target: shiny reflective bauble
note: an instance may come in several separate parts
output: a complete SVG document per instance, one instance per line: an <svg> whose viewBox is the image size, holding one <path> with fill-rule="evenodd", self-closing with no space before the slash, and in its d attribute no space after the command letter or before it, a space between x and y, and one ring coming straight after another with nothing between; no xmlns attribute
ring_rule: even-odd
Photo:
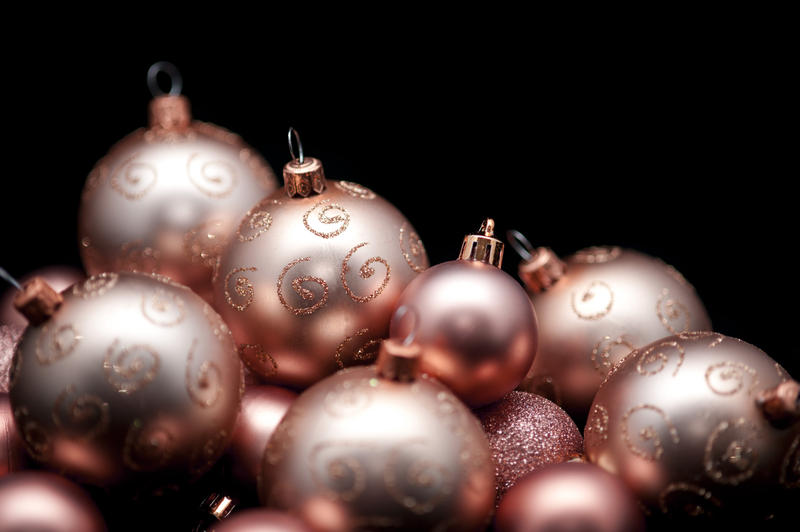
<svg viewBox="0 0 800 532"><path fill-rule="evenodd" d="M292 403L297 397L296 393L279 387L266 385L253 385L247 387L242 398L241 409L227 453L231 460L231 472L239 485L248 487L255 493L256 483L260 470L265 447L270 437Z"/></svg>
<svg viewBox="0 0 800 532"><path fill-rule="evenodd" d="M710 332L694 332L665 338L634 351L615 367L596 395L585 431L585 451L590 461L621 477L654 516L734 518L766 515L775 510L774 503L783 493L800 488L800 422L783 429L773 427L755 401L759 393L790 379L781 366L759 349L737 339Z"/></svg>
<svg viewBox="0 0 800 532"><path fill-rule="evenodd" d="M305 198L290 198L280 189L253 208L241 221L238 229L224 252L215 277L215 306L231 328L245 364L269 382L303 389L343 367L374 361L380 338L387 336L390 317L401 291L428 263L423 245L410 223L396 208L367 188L350 182L328 180L325 192Z"/></svg>
<svg viewBox="0 0 800 532"><path fill-rule="evenodd" d="M531 366L537 348L537 327L536 316L527 295L517 281L497 267L477 261L456 260L434 266L414 280L403 293L397 304L411 310L392 319L390 336L401 339L413 333L415 341L422 347L422 369L443 382L461 399L471 406L476 407L498 400L517 386Z"/></svg>
<svg viewBox="0 0 800 532"><path fill-rule="evenodd" d="M54 474L42 472L20 472L0 477L0 531L71 532L104 532L106 527L101 514L87 494L76 485Z"/></svg>
<svg viewBox="0 0 800 532"><path fill-rule="evenodd" d="M25 453L24 446L17 432L14 422L8 394L0 392L0 477L13 472L21 470L25 467Z"/></svg>
<svg viewBox="0 0 800 532"><path fill-rule="evenodd" d="M50 285L56 292L60 292L74 284L85 279L83 272L75 268L68 266L49 266L32 271L16 280L22 285L35 277L40 277ZM17 327L24 329L27 325L27 321L24 316L15 309L13 305L13 300L17 290L13 287L9 287L0 297L0 325L5 325Z"/></svg>
<svg viewBox="0 0 800 532"><path fill-rule="evenodd" d="M665 336L693 330L709 330L711 326L707 312L692 286L673 268L655 258L634 251L612 247L596 247L580 251L566 259L566 273L550 288L531 297L539 319L539 346L535 361L520 388L546 397L564 408L581 427L587 416L594 395L613 364L633 349Z"/></svg>
<svg viewBox="0 0 800 532"><path fill-rule="evenodd" d="M506 492L523 476L549 464L563 462L577 457L583 452L583 441L580 431L570 417L559 407L543 397L525 392L512 391L501 400L475 411L487 435L496 469L497 502L499 503Z"/></svg>
<svg viewBox="0 0 800 532"><path fill-rule="evenodd" d="M494 501L494 473L487 442L479 423L471 413L448 389L425 375L414 382L396 382L379 377L374 367L345 369L304 391L291 407L269 442L264 456L263 475L259 482L261 502L268 506L286 509L301 508L308 499L322 496L340 503L357 529L448 530L471 531L485 529Z"/></svg>
<svg viewBox="0 0 800 532"><path fill-rule="evenodd" d="M210 528L208 532L314 532L299 519L287 513L265 509L249 509L237 513Z"/></svg>
<svg viewBox="0 0 800 532"><path fill-rule="evenodd" d="M133 271L164 274L188 286L210 302L212 270L219 253L241 217L257 201L275 189L276 181L272 171L261 157L235 134L211 124L191 120L187 115L184 126L163 127L154 121L149 128L135 131L117 143L91 172L84 187L79 214L79 244L82 259L88 274L115 271ZM159 99L183 98L164 96Z"/></svg>
<svg viewBox="0 0 800 532"><path fill-rule="evenodd" d="M99 486L131 485L143 489L179 483L200 475L216 461L230 440L239 408L244 375L228 329L211 307L190 290L167 279L132 273L110 273L92 277L63 293L64 301L53 316L39 326L28 326L19 344L12 371L10 396L17 428L31 456L49 467Z"/></svg>
<svg viewBox="0 0 800 532"><path fill-rule="evenodd" d="M579 463L563 463L544 467L526 476L510 490L500 504L495 521L497 532L645 532L644 518L632 493L618 478L591 464Z"/></svg>

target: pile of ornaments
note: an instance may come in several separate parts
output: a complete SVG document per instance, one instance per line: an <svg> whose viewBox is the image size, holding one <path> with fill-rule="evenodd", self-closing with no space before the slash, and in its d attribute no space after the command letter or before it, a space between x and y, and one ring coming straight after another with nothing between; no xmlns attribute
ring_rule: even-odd
<svg viewBox="0 0 800 532"><path fill-rule="evenodd" d="M156 64L151 71L150 125L121 140L88 176L80 206L79 244L86 272L49 268L23 279L2 299L0 343L0 530L105 530L112 515L127 514L110 528L122 529L163 502L171 512L185 512L192 530L347 531L353 530L514 531L634 531L699 521L708 524L773 517L800 487L800 386L774 360L752 345L711 331L708 315L690 284L673 268L650 256L614 247L592 247L561 260L548 248L534 248L519 232L508 235L523 259L518 273L525 287L501 269L504 250L490 218L464 239L458 259L431 267L414 226L393 205L359 183L327 180L321 161L305 156L295 131L298 154L283 168L283 188L262 158L233 133L192 119L172 65ZM205 490L193 508L171 503L195 485ZM160 69L172 74L173 90L163 95L154 80Z"/></svg>

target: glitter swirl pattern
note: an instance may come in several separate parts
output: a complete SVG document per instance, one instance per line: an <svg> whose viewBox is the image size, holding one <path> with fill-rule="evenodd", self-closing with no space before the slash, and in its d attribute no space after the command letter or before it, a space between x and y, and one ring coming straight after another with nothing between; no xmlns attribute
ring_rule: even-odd
<svg viewBox="0 0 800 532"><path fill-rule="evenodd" d="M454 473L444 466L424 457L426 447L431 444L423 439L415 439L402 442L390 450L383 471L383 479L387 491L392 498L414 514L426 514L431 512L443 501L448 499L455 488Z"/></svg>
<svg viewBox="0 0 800 532"><path fill-rule="evenodd" d="M340 190L355 198L370 200L375 199L376 194L368 188L356 183L348 181L335 181L334 186Z"/></svg>
<svg viewBox="0 0 800 532"><path fill-rule="evenodd" d="M406 221L400 228L399 239L401 252L410 268L416 273L420 273L426 269L429 265L427 255L421 239L416 231L412 230Z"/></svg>
<svg viewBox="0 0 800 532"><path fill-rule="evenodd" d="M303 224L308 231L315 235L326 239L335 237L341 234L348 228L350 221L350 216L343 206L331 202L328 198L317 203L304 213L303 218ZM341 224L338 228L328 232L321 231L313 227L309 223L309 216L318 209L317 221L321 224L328 225ZM331 211L339 213L337 214L329 215Z"/></svg>
<svg viewBox="0 0 800 532"><path fill-rule="evenodd" d="M218 365L211 361L207 360L203 361L195 373L193 372L195 352L197 347L198 340L194 339L192 343L187 357L187 361L185 377L187 391L192 401L196 404L204 408L210 407L217 403L223 392L221 371Z"/></svg>
<svg viewBox="0 0 800 532"><path fill-rule="evenodd" d="M680 339L693 341L707 338L711 338L713 340L706 346L709 348L713 348L721 344L725 338L722 334L709 331L686 331L688 332L683 332L677 335Z"/></svg>
<svg viewBox="0 0 800 532"><path fill-rule="evenodd" d="M118 281L119 277L118 273L103 273L91 276L82 283L77 283L73 286L72 291L73 295L86 299L96 298L101 296L113 288Z"/></svg>
<svg viewBox="0 0 800 532"><path fill-rule="evenodd" d="M126 435L122 453L124 464L133 471L154 471L160 469L171 459L175 445L175 438L167 428L157 423L152 422L145 424L138 419L133 422Z"/></svg>
<svg viewBox="0 0 800 532"><path fill-rule="evenodd" d="M749 376L750 385L747 390L747 394L752 394L759 383L757 376L757 372L752 368L740 362L721 362L708 367L705 373L705 379L709 387L715 394L722 395L733 395L744 389Z"/></svg>
<svg viewBox="0 0 800 532"><path fill-rule="evenodd" d="M116 339L108 349L103 364L107 380L118 392L125 394L136 392L154 379L160 367L160 357L153 348L144 344L137 344L124 348L120 347L120 341Z"/></svg>
<svg viewBox="0 0 800 532"><path fill-rule="evenodd" d="M609 414L607 409L603 406L599 404L594 404L589 415L587 424L585 429L587 436L591 435L598 438L602 441L608 440L608 434Z"/></svg>
<svg viewBox="0 0 800 532"><path fill-rule="evenodd" d="M620 360L626 355L636 348L630 341L620 337L613 339L609 336L604 336L600 341L596 343L592 351L591 360L595 369L603 375L607 374L613 365L612 360Z"/></svg>
<svg viewBox="0 0 800 532"><path fill-rule="evenodd" d="M678 343L674 341L664 341L653 345L642 351L637 356L638 358L636 366L637 372L642 375L649 376L659 374L667 365L670 361L670 356L666 354L668 348L677 351L675 358L675 366L671 376L676 376L685 359L685 349Z"/></svg>
<svg viewBox="0 0 800 532"><path fill-rule="evenodd" d="M182 322L186 316L185 305L183 300L175 294L162 289L158 289L151 293L142 295L141 311L145 318L154 325L165 327L169 327L174 326Z"/></svg>
<svg viewBox="0 0 800 532"><path fill-rule="evenodd" d="M690 326L690 314L688 308L681 302L669 296L669 290L664 288L656 304L656 312L659 319L663 325L671 334L675 335L689 331Z"/></svg>
<svg viewBox="0 0 800 532"><path fill-rule="evenodd" d="M276 374L278 370L278 365L275 359L259 344L240 344L238 350L240 357L250 369L263 376L268 377ZM252 359L259 361L259 368L252 367Z"/></svg>
<svg viewBox="0 0 800 532"><path fill-rule="evenodd" d="M362 242L351 249L344 258L341 269L340 278L343 288L352 300L361 303L365 303L374 299L380 295L390 280L391 276L391 268L386 260L380 257L372 257L366 260L359 269L359 274L362 279L370 279L375 273L375 269L371 266L376 263L382 263L386 270L383 280L379 286L366 296L359 296L354 293L348 284L346 276L350 269L348 263L351 257L362 247L369 244L366 242Z"/></svg>
<svg viewBox="0 0 800 532"><path fill-rule="evenodd" d="M376 359L381 340L378 338L372 338L368 337L369 329L363 328L354 334L346 337L338 346L335 353L335 359L338 367L341 369L345 367L343 360L344 350L353 340L366 337L366 339L363 344L353 351L353 360L360 362L372 361Z"/></svg>
<svg viewBox="0 0 800 532"><path fill-rule="evenodd" d="M48 321L43 327L35 342L35 352L37 361L42 365L50 365L70 355L76 348L80 342L81 336L73 325L67 324L61 325L52 330L55 325L52 321Z"/></svg>
<svg viewBox="0 0 800 532"><path fill-rule="evenodd" d="M706 474L717 483L735 486L752 477L758 465L758 455L754 444L758 440L759 432L754 423L744 418L739 418L734 421L723 421L715 427L710 435L705 447L703 464Z"/></svg>
<svg viewBox="0 0 800 532"><path fill-rule="evenodd" d="M248 278L240 274L236 278L235 286L232 288L234 293L239 297L244 299L244 303L239 303L235 302L231 294L231 280L234 276L243 272L254 271L258 269L254 267L240 267L234 269L227 274L224 281L224 293L226 302L236 310L241 312L247 309L254 301L254 286Z"/></svg>
<svg viewBox="0 0 800 532"><path fill-rule="evenodd" d="M135 161L139 155L135 154L123 162L111 177L110 183L113 190L129 200L133 201L138 200L145 196L156 184L158 176L156 168L152 164Z"/></svg>
<svg viewBox="0 0 800 532"><path fill-rule="evenodd" d="M333 417L342 418L354 415L364 410L370 406L372 402L374 389L360 380L346 380L338 382L334 388L326 394L323 405L325 411Z"/></svg>
<svg viewBox="0 0 800 532"><path fill-rule="evenodd" d="M316 486L328 496L334 499L348 502L353 501L364 493L367 481L367 465L360 463L358 452L359 442L344 442L323 442L315 445L309 456L311 477Z"/></svg>
<svg viewBox="0 0 800 532"><path fill-rule="evenodd" d="M609 262L619 257L621 253L621 248L614 246L594 246L577 251L572 257L575 262L589 264L599 264Z"/></svg>
<svg viewBox="0 0 800 532"><path fill-rule="evenodd" d="M598 320L608 315L612 308L614 300L614 295L609 285L602 281L592 281L586 289L579 293L573 292L571 296L571 307L577 316L582 319L591 320Z"/></svg>
<svg viewBox="0 0 800 532"><path fill-rule="evenodd" d="M186 169L189 180L199 191L210 198L219 199L227 197L233 190L236 186L238 178L236 168L230 162L221 160L207 161L201 161L201 155L198 153L192 153L188 159L186 165Z"/></svg>
<svg viewBox="0 0 800 532"><path fill-rule="evenodd" d="M77 395L74 385L70 385L57 396L52 412L52 420L58 428L74 433L84 440L90 440L106 432L110 421L109 404L96 395L86 393Z"/></svg>
<svg viewBox="0 0 800 532"><path fill-rule="evenodd" d="M240 242L249 242L254 240L267 231L271 227L273 220L271 213L260 208L256 208L248 211L242 220L236 232L236 236Z"/></svg>
<svg viewBox="0 0 800 532"><path fill-rule="evenodd" d="M313 301L316 297L314 293L302 284L310 282L320 286L322 290L322 294L318 301L309 306L301 307L290 305L285 298L282 291L283 281L286 275L293 267L302 262L307 262L312 259L309 257L304 257L293 261L283 268L277 282L277 294L282 306L297 316L309 315L325 305L329 296L329 288L327 283L323 279L313 276L302 276L295 278L291 281L291 285L294 291L305 301Z"/></svg>
<svg viewBox="0 0 800 532"><path fill-rule="evenodd" d="M685 515L691 517L710 517L714 515L715 511L721 508L722 504L711 492L703 488L684 482L676 482L668 485L659 496L659 507L664 515Z"/></svg>
<svg viewBox="0 0 800 532"><path fill-rule="evenodd" d="M656 406L644 404L636 406L630 409L623 415L622 422L622 426L623 438L629 450L634 454L648 461L658 461L664 452L664 448L657 430L653 425L646 425L639 430L636 434L640 442L635 442L631 436L631 432L630 428L631 420L637 413L649 411L658 415L666 426L670 437L673 443L677 445L680 441L678 432L664 411ZM640 445L642 444L649 444L650 449Z"/></svg>

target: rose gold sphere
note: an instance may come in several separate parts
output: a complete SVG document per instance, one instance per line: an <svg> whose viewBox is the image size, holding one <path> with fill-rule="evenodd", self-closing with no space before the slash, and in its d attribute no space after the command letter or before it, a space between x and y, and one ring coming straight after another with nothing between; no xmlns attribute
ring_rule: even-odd
<svg viewBox="0 0 800 532"><path fill-rule="evenodd" d="M116 271L134 271L163 274L188 286L207 300L211 300L211 277L218 254L241 217L257 201L275 189L276 181L273 172L262 158L235 134L211 124L190 120L187 101L181 96L162 96L151 101L151 123L149 128L135 131L114 145L106 156L98 162L86 181L79 211L79 245L84 266L89 274ZM181 116L178 121L164 121L176 108ZM171 101L183 104L171 109L159 104Z"/></svg>
<svg viewBox="0 0 800 532"><path fill-rule="evenodd" d="M283 188L251 209L223 253L215 279L215 305L232 330L244 362L268 382L300 388L306 387L341 368L374 360L379 340L387 335L390 316L401 292L414 277L427 266L427 256L414 228L396 208L367 188L350 182L328 180L324 192L306 197L288 198Z"/></svg>
<svg viewBox="0 0 800 532"><path fill-rule="evenodd" d="M114 486L123 483L143 488L181 482L202 473L214 463L229 442L239 409L243 370L227 327L209 305L185 287L161 277L129 273L110 273L92 277L63 293L64 301L50 318L38 326L27 327L14 359L10 396L17 427L30 455L48 466L92 484Z"/></svg>
<svg viewBox="0 0 800 532"><path fill-rule="evenodd" d="M18 434L14 423L12 411L7 393L0 393L0 477L25 468L25 452L23 443Z"/></svg>
<svg viewBox="0 0 800 532"><path fill-rule="evenodd" d="M306 390L292 405L269 442L264 456L263 475L259 482L261 501L268 506L293 510L302 507L308 499L322 496L342 505L357 529L393 528L400 530L444 530L475 531L484 529L492 508L494 496L494 475L487 442L479 423L465 406L442 385L426 376L407 382L381 377L374 366L343 370Z"/></svg>
<svg viewBox="0 0 800 532"><path fill-rule="evenodd" d="M256 483L260 470L265 447L270 437L292 403L297 397L296 393L279 387L266 385L256 385L247 387L243 396L241 409L227 454L231 457L232 474L240 485L247 486L255 493Z"/></svg>
<svg viewBox="0 0 800 532"><path fill-rule="evenodd" d="M237 513L210 528L209 532L314 532L298 518L286 513L274 510L262 509L249 509Z"/></svg>
<svg viewBox="0 0 800 532"><path fill-rule="evenodd" d="M612 365L633 349L665 336L693 330L708 330L711 326L707 312L692 286L673 268L657 259L638 252L614 247L597 247L580 251L566 259L566 272L553 286L531 296L539 321L539 346L535 361L520 388L546 397L565 409L581 427L585 421L594 395Z"/></svg>
<svg viewBox="0 0 800 532"><path fill-rule="evenodd" d="M102 516L88 495L76 485L54 474L42 472L20 472L0 477L0 531L70 532L102 532L106 530Z"/></svg>
<svg viewBox="0 0 800 532"><path fill-rule="evenodd" d="M479 409L475 413L480 420L488 438L496 470L497 504L504 495L520 478L533 471L553 463L559 463L579 456L583 450L583 440L579 430L570 417L559 407L545 398L525 392L512 391L501 400Z"/></svg>
<svg viewBox="0 0 800 532"><path fill-rule="evenodd" d="M35 277L40 277L50 285L55 291L60 292L74 284L85 279L83 272L75 268L67 266L50 266L35 270L17 279L21 285ZM18 327L24 329L28 323L24 316L17 311L13 305L13 298L17 291L13 286L5 290L0 298L0 324Z"/></svg>
<svg viewBox="0 0 800 532"><path fill-rule="evenodd" d="M537 347L537 327L536 316L527 295L517 281L497 267L477 261L455 260L434 266L414 280L402 294L396 306L406 306L411 311L391 320L391 337L404 338L413 332L415 341L423 347L422 369L442 381L461 399L473 407L484 405L499 399L516 387L531 366Z"/></svg>
<svg viewBox="0 0 800 532"><path fill-rule="evenodd" d="M710 516L718 518L736 518L766 515L774 511L774 503L782 494L800 488L800 421L785 428L775 427L758 403L762 393L790 378L777 363L758 348L736 339L710 332L694 332L665 338L635 350L616 366L596 395L585 431L585 449L589 460L622 478L653 514L678 518ZM798 410L796 390L793 407Z"/></svg>
<svg viewBox="0 0 800 532"><path fill-rule="evenodd" d="M544 467L522 478L507 494L500 504L496 518L496 532L558 532L562 531L621 532L645 532L644 518L630 490L616 477L591 464L577 463L562 463Z"/></svg>

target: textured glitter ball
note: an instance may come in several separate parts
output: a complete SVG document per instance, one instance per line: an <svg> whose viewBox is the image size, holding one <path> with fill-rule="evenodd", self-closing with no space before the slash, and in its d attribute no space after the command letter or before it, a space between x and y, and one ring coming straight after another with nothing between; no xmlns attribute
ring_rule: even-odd
<svg viewBox="0 0 800 532"><path fill-rule="evenodd" d="M543 397L525 392L513 391L499 401L476 411L489 440L496 469L497 501L523 476L548 464L563 462L579 455L584 447L580 432L574 422L560 407Z"/></svg>

